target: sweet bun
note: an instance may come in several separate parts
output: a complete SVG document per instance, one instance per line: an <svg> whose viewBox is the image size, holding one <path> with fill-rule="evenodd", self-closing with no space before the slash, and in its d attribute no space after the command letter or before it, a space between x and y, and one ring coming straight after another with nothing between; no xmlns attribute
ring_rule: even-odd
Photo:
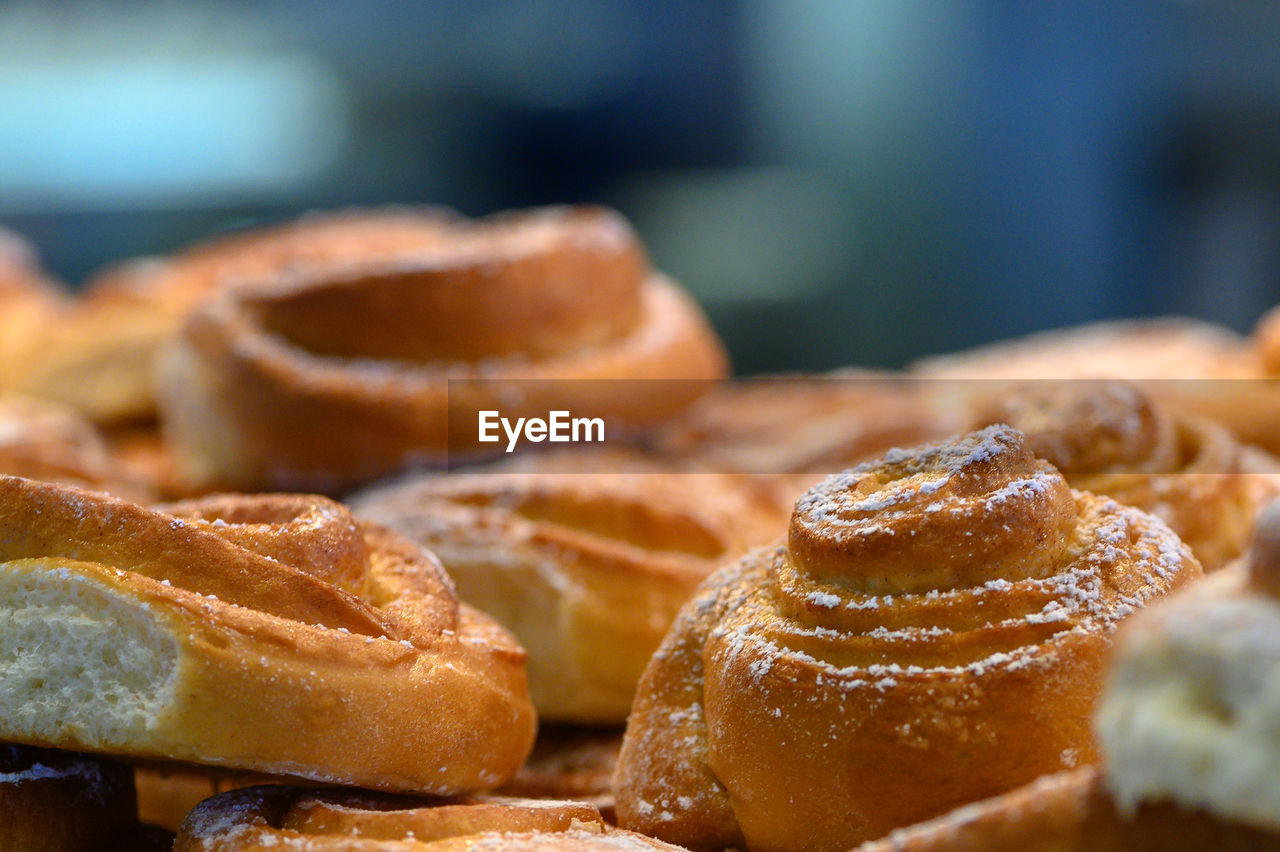
<svg viewBox="0 0 1280 852"><path fill-rule="evenodd" d="M281 848L306 852L477 852L488 850L518 852L595 852L638 850L676 850L670 845L607 825L593 806L578 802L497 798L434 800L381 796L350 790L316 790L274 786L251 788L221 794L204 802L190 814L175 843L174 852L245 852Z"/></svg>
<svg viewBox="0 0 1280 852"><path fill-rule="evenodd" d="M414 464L443 465L449 458L493 449L477 441L477 412L496 409L513 418L564 410L605 419L611 430L634 428L666 418L703 390L701 382L583 380L719 379L728 368L723 350L695 304L669 280L650 270L634 233L616 213L596 208L550 208L455 224L440 245L394 262L354 263L342 269L292 271L256 286L237 287L197 309L162 362L161 397L165 423L187 478L242 488L305 489L335 493Z"/></svg>
<svg viewBox="0 0 1280 852"><path fill-rule="evenodd" d="M1115 625L1145 603L1201 575L1191 552L1158 519L1091 494L1072 492L1056 469L1031 455L1018 431L1000 425L945 443L897 451L826 480L797 501L786 547L757 551L713 576L686 606L641 678L614 781L620 825L696 849L843 849L962 804L1014 788L1045 773L1094 762L1097 752L1090 725Z"/></svg>
<svg viewBox="0 0 1280 852"><path fill-rule="evenodd" d="M700 583L721 564L782 535L790 512L789 491L771 479L719 473L683 473L616 452L585 454L587 461L564 454L535 457L517 467L488 472L419 475L350 498L357 515L396 529L438 555L457 585L460 597L488 613L513 632L529 653L530 691L543 721L620 725L625 721L639 676L678 611ZM573 472L574 467L593 469L598 473Z"/></svg>
<svg viewBox="0 0 1280 852"><path fill-rule="evenodd" d="M344 507L323 498L291 495L225 496L148 509L94 492L12 477L0 478L0 740L210 765L390 790L452 793L495 786L514 774L533 743L534 720L526 689L522 650L495 623L458 602L448 578L430 554L386 528L354 520Z"/></svg>
<svg viewBox="0 0 1280 852"><path fill-rule="evenodd" d="M1191 549L1206 570L1214 570L1241 556L1260 505L1276 494L1280 464L1260 451L1244 447L1223 427L1207 419L1173 409L1138 386L1118 381L1059 380L1015 384L979 403L974 424L1007 423L1022 431L1032 452L1057 466L1073 488L1112 497L1122 504L1137 507L1160 517Z"/></svg>

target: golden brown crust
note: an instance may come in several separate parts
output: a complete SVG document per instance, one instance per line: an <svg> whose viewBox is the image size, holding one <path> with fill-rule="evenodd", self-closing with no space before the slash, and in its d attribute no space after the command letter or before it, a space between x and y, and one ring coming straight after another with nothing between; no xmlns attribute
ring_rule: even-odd
<svg viewBox="0 0 1280 852"><path fill-rule="evenodd" d="M252 852L283 847L311 852L359 852L461 852L465 850L530 850L675 850L667 844L607 826L596 809L586 803L489 797L457 800L430 800L381 796L349 790L311 790L283 787L258 787L222 794L203 803L191 813L178 836L174 852Z"/></svg>
<svg viewBox="0 0 1280 852"><path fill-rule="evenodd" d="M722 349L693 302L665 278L649 272L635 237L618 215L594 208L553 208L457 225L448 244L401 261L280 277L270 285L239 288L196 311L164 363L163 393L166 422L190 479L237 485L337 491L418 462L441 464L449 454L489 448L475 442L478 410L501 410L505 416L545 416L555 408L602 417L615 428L652 422L678 409L702 389L697 382L634 382L617 389L576 379L719 379L727 369Z"/></svg>
<svg viewBox="0 0 1280 852"><path fill-rule="evenodd" d="M892 374L845 370L819 375L785 375L758 377L717 385L662 429L651 443L663 456L730 472L769 474L811 473L829 474L878 455L895 446L911 446L951 435L963 424L946 421L919 392L919 383Z"/></svg>
<svg viewBox="0 0 1280 852"><path fill-rule="evenodd" d="M111 453L103 436L73 410L52 402L22 397L0 397L0 473L62 483L111 493L134 502L148 502L155 497L148 481L118 461Z"/></svg>
<svg viewBox="0 0 1280 852"><path fill-rule="evenodd" d="M1072 493L1056 470L1031 456L1016 430L996 426L955 441L892 454L827 480L797 502L787 548L758 552L713 576L682 612L641 680L615 782L620 824L698 849L745 843L749 849L840 849L1065 767L1092 762L1096 756L1090 723L1114 624L1140 604L1201 574L1190 552L1156 519L1093 495Z"/></svg>
<svg viewBox="0 0 1280 852"><path fill-rule="evenodd" d="M1104 774L1098 767L1048 776L1011 792L958 809L936 819L891 833L885 838L862 845L855 852L1021 852L1030 848L1061 852L1206 852L1280 849L1280 835L1220 820L1205 812L1180 808L1172 803L1147 803L1128 814L1118 809L1106 786Z"/></svg>
<svg viewBox="0 0 1280 852"><path fill-rule="evenodd" d="M1024 433L1033 452L1057 466L1073 488L1111 497L1121 504L1137 507L1160 517L1188 544L1206 570L1216 570L1242 555L1253 520L1262 503L1276 494L1276 474L1280 466L1259 451L1249 454L1225 428L1203 418L1173 410L1136 385L1114 381L1064 380L1016 384L997 393L984 389L991 397L979 405L974 424L1008 423Z"/></svg>
<svg viewBox="0 0 1280 852"><path fill-rule="evenodd" d="M10 633L0 630L10 655L0 672L11 689L1 698L0 736L19 741L221 766L385 789L448 793L494 786L514 773L532 745L534 722L526 691L522 649L493 622L457 601L448 578L431 555L388 529L353 519L344 507L323 498L296 495L228 496L174 505L164 513L74 488L0 477L0 577Z"/></svg>
<svg viewBox="0 0 1280 852"><path fill-rule="evenodd" d="M131 770L126 764L73 753L11 745L0 745L0 847L9 852L90 852L108 847L111 841L135 826L136 820Z"/></svg>
<svg viewBox="0 0 1280 852"><path fill-rule="evenodd" d="M755 546L781 538L790 508L789 491L770 478L716 473L676 473L655 463L651 473L642 461L625 461L630 469L612 466L626 458L616 453L586 454L600 465L598 473L559 472L558 464L583 464L551 455L531 458L513 471L423 475L355 497L356 513L401 531L438 555L457 584L460 596L510 628L529 652L530 689L542 720L619 725L625 720L639 675L681 606L712 571ZM534 472L540 463L552 472Z"/></svg>
<svg viewBox="0 0 1280 852"><path fill-rule="evenodd" d="M170 832L176 832L192 809L202 801L221 792L266 784L299 784L297 779L183 764L143 762L134 765L134 784L136 792L138 819L144 823L164 828Z"/></svg>

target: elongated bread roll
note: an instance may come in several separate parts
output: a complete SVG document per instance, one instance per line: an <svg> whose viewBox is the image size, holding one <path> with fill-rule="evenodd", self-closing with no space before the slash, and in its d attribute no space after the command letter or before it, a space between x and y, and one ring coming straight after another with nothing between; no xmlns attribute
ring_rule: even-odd
<svg viewBox="0 0 1280 852"><path fill-rule="evenodd" d="M514 773L532 745L535 721L526 690L522 649L492 621L457 602L448 578L431 555L387 529L354 520L342 506L319 497L282 495L212 497L154 511L92 492L12 477L0 477L0 739L140 757L170 759L385 789L450 793L494 786Z"/></svg>
<svg viewBox="0 0 1280 852"><path fill-rule="evenodd" d="M796 502L787 547L754 553L712 577L679 617L640 681L615 782L619 824L697 849L743 845L752 850L841 849L1060 769L1096 760L1090 722L1115 624L1146 602L1201 575L1188 549L1158 519L1103 498L1071 491L1057 470L1030 454L1019 432L1001 425L949 442L901 451L829 478Z"/></svg>
<svg viewBox="0 0 1280 852"><path fill-rule="evenodd" d="M500 798L432 800L382 796L351 790L316 790L282 787L259 787L219 794L194 809L178 836L173 852L258 852L262 850L288 849L300 852L502 852L539 852L557 850L577 852L675 851L676 847L607 825L593 806L578 802Z"/></svg>

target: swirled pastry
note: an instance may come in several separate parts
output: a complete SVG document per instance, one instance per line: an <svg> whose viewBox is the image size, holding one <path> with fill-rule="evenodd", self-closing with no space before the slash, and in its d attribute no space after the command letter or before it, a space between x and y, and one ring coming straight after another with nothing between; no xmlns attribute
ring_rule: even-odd
<svg viewBox="0 0 1280 852"><path fill-rule="evenodd" d="M960 353L923 360L914 367L915 374L934 379L1026 379L1115 378L1141 382L1150 393L1183 410L1218 421L1229 428L1240 440L1280 453L1280 434L1273 425L1280 420L1280 373L1267 368L1266 340L1270 338L1269 324L1264 320L1251 341L1224 327L1186 319L1164 318L1122 322L1104 322L1037 334Z"/></svg>
<svg viewBox="0 0 1280 852"><path fill-rule="evenodd" d="M911 446L951 435L963 424L946 420L918 391L917 383L891 374L844 370L821 375L766 376L719 384L660 430L652 444L665 457L732 472L761 474L832 473L878 455L895 446Z"/></svg>
<svg viewBox="0 0 1280 852"><path fill-rule="evenodd" d="M1018 431L1000 425L948 442L890 454L825 480L796 503L786 547L756 552L713 576L683 611L644 673L628 725L615 783L619 824L700 850L738 844L751 849L842 849L972 800L1013 788L1042 774L1096 760L1090 720L1114 626L1136 608L1201 574L1188 549L1158 519L1091 494L1072 492L1056 469L1032 456Z"/></svg>
<svg viewBox="0 0 1280 852"><path fill-rule="evenodd" d="M11 745L0 745L0 847L9 852L90 852L110 847L111 841L120 841L137 826L131 770L126 764L93 758L81 754Z"/></svg>
<svg viewBox="0 0 1280 852"><path fill-rule="evenodd" d="M102 435L73 410L49 401L10 396L0 398L0 473L58 482L111 493L136 502L149 502L153 497L152 490L146 480L114 457Z"/></svg>
<svg viewBox="0 0 1280 852"><path fill-rule="evenodd" d="M543 720L597 724L621 724L627 716L639 676L678 611L703 579L723 563L782 534L790 507L785 494L771 479L713 473L635 472L649 468L624 456L591 454L604 473L515 472L420 475L351 499L357 514L400 531L438 555L458 586L460 596L511 629L529 653L530 690ZM535 460L556 471L556 458ZM627 464L628 468L607 467L612 462Z"/></svg>
<svg viewBox="0 0 1280 852"><path fill-rule="evenodd" d="M96 493L12 477L0 477L0 739L297 776L382 789L450 793L494 786L514 774L532 744L534 723L525 685L522 650L492 621L457 602L450 581L430 554L387 529L353 519L344 507L323 498L285 495L216 497L150 510Z"/></svg>
<svg viewBox="0 0 1280 852"><path fill-rule="evenodd" d="M346 268L355 263L401 257L435 246L455 216L437 208L386 208L313 213L289 222L224 235L190 246L170 256L137 259L108 268L87 283L78 297L66 299L28 330L21 371L12 389L72 405L96 421L113 424L155 418L154 362L159 349L175 335L191 309L214 294L242 282L274 277L288 270Z"/></svg>
<svg viewBox="0 0 1280 852"><path fill-rule="evenodd" d="M1226 429L1209 420L1170 409L1137 386L1121 382L1085 380L1024 383L1008 388L979 406L976 424L1007 423L1022 431L1032 452L1057 466L1073 488L1107 496L1157 515L1190 547L1206 570L1215 570L1241 555L1260 505L1275 494L1279 465L1259 451L1243 448Z"/></svg>
<svg viewBox="0 0 1280 852"><path fill-rule="evenodd" d="M625 852L629 850L677 850L668 844L606 825L596 808L580 802L495 798L432 801L403 797L398 798L348 790L312 790L284 787L258 787L221 794L203 803L190 814L178 837L173 852L242 852L281 848L311 852L460 852L491 850L499 852L593 852Z"/></svg>
<svg viewBox="0 0 1280 852"><path fill-rule="evenodd" d="M162 367L162 411L187 475L196 482L224 482L239 486L337 491L419 462L442 464L449 454L493 448L477 443L477 412L499 410L507 417L545 417L554 409L600 417L614 430L654 422L678 410L703 389L700 382L634 381L623 385L582 380L721 378L727 368L723 351L698 309L674 284L649 269L635 235L618 215L596 208L553 208L455 225L442 245L396 262L290 274L258 287L238 287L193 313Z"/></svg>

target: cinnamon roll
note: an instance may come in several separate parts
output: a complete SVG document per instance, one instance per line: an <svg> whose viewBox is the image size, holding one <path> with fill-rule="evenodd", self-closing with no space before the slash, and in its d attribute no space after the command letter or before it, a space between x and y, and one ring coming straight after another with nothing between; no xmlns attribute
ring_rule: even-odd
<svg viewBox="0 0 1280 852"><path fill-rule="evenodd" d="M587 462L554 456L537 458L514 471L421 475L350 498L356 514L402 532L439 556L456 583L461 598L490 614L514 633L529 653L530 690L542 720L595 724L620 724L626 719L639 676L678 611L702 581L724 562L783 534L789 509L788 491L769 479L718 473L681 473L628 456L589 454L602 473L567 472L560 464L588 469ZM537 471L539 463L553 472Z"/></svg>
<svg viewBox="0 0 1280 852"><path fill-rule="evenodd" d="M277 786L251 788L220 794L199 805L189 816L175 843L174 852L241 852L277 848L315 852L361 852L463 852L489 850L517 852L576 852L641 850L677 852L676 847L607 825L596 809L584 803L502 798L435 800L382 796L351 790L311 790Z"/></svg>
<svg viewBox="0 0 1280 852"><path fill-rule="evenodd" d="M1208 420L1170 408L1137 386L1117 381L1085 381L1021 382L981 402L974 420L979 425L1006 423L1022 431L1032 452L1057 466L1073 488L1107 496L1157 515L1190 547L1206 570L1216 570L1242 554L1260 504L1276 495L1280 464L1258 451L1248 451L1226 429Z"/></svg>
<svg viewBox="0 0 1280 852"><path fill-rule="evenodd" d="M496 786L515 772L533 743L534 721L526 690L522 650L496 624L457 601L448 577L430 554L389 530L353 519L345 508L324 498L287 495L215 497L151 510L94 492L12 477L0 477L0 739L152 759L167 759L391 790L453 793Z"/></svg>
<svg viewBox="0 0 1280 852"><path fill-rule="evenodd" d="M965 803L1015 787L1045 773L1095 761L1097 752L1089 725L1113 631L1121 620L1148 601L1201 575L1190 551L1156 518L1070 487L1055 469L1032 455L1018 431L1000 425L955 440L886 456L825 480L796 503L786 547L755 552L713 576L682 612L640 680L615 779L619 825L700 850L735 845L753 849L842 849Z"/></svg>
<svg viewBox="0 0 1280 852"><path fill-rule="evenodd" d="M702 390L702 383L652 380L721 378L727 368L723 351L698 309L676 285L650 270L633 232L617 214L594 208L553 208L454 225L440 245L394 262L354 264L344 269L306 270L224 293L195 312L162 363L161 399L165 421L187 476L197 482L219 482L241 487L297 488L335 492L415 464L430 464L492 448L478 442L477 412L493 409L508 417L544 417L556 409L602 418L615 431L654 423L680 409Z"/></svg>

